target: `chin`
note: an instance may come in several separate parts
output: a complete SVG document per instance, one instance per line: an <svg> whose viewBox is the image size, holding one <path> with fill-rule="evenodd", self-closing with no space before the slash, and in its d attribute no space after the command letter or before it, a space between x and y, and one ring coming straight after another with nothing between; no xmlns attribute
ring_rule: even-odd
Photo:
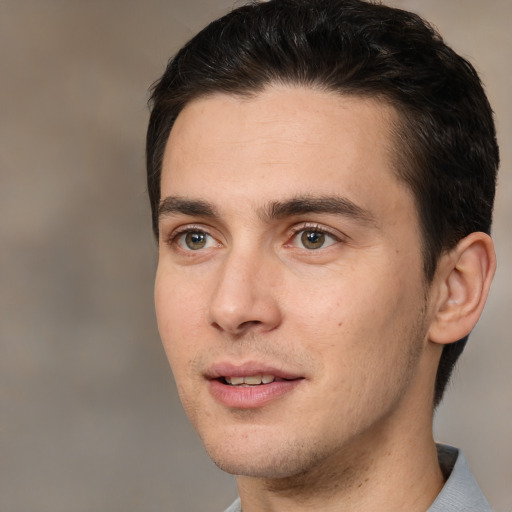
<svg viewBox="0 0 512 512"><path fill-rule="evenodd" d="M246 458L242 460L231 457L214 456L210 455L214 463L223 471L232 475L266 479L280 479L294 476L299 473L303 472L302 465L277 457L262 457L257 460L250 460Z"/></svg>
<svg viewBox="0 0 512 512"><path fill-rule="evenodd" d="M314 467L329 455L321 450L314 450L306 443L291 439L277 439L270 436L258 439L249 435L234 438L228 435L224 435L222 444L217 440L213 443L204 442L206 451L215 464L223 471L234 475L270 479L281 479L298 475L303 473Z"/></svg>
<svg viewBox="0 0 512 512"><path fill-rule="evenodd" d="M222 470L230 474L264 478L265 477L273 477L276 473L280 473L277 460L275 456L269 457L269 454L275 454L276 451L269 440L266 441L262 440L258 443L254 436L249 434L246 436L233 436L226 433L224 435L213 440L203 438L203 442L206 450L209 456L216 465Z"/></svg>

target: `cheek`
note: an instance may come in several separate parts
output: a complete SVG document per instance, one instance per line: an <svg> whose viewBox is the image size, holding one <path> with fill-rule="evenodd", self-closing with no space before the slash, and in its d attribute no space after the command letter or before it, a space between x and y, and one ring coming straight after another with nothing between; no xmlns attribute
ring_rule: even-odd
<svg viewBox="0 0 512 512"><path fill-rule="evenodd" d="M409 324L414 323L422 304L422 296L418 289L416 281L401 278L399 272L387 272L367 265L363 273L352 268L350 273L341 269L329 278L310 284L307 295L296 290L288 295L294 299L290 309L294 311L293 322L301 326L306 336L302 337L313 351L317 352L324 358L335 360L341 365L349 354L353 361L359 357L369 362L376 358L387 358L397 348Z"/></svg>
<svg viewBox="0 0 512 512"><path fill-rule="evenodd" d="M197 333L199 326L199 316L198 309L199 301L196 293L170 274L157 270L154 295L156 316L159 333L168 359L174 372L195 350L195 341L201 338Z"/></svg>
<svg viewBox="0 0 512 512"><path fill-rule="evenodd" d="M298 318L302 318L301 323L308 329L330 332L360 329L362 324L368 327L375 321L385 314L385 310L390 306L389 301L395 298L390 296L390 289L387 284L379 283L369 275L359 276L354 271L348 272L345 268L317 279L312 279L307 283L296 283L288 289L287 298L283 299L283 304L288 304Z"/></svg>

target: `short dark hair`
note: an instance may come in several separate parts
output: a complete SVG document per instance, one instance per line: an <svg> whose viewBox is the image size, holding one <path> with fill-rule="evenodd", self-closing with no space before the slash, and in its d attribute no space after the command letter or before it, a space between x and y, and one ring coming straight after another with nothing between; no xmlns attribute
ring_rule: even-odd
<svg viewBox="0 0 512 512"><path fill-rule="evenodd" d="M477 73L471 64L448 47L433 27L413 13L362 0L271 0L242 6L210 24L184 46L169 63L161 79L153 85L150 101L151 113L147 135L147 176L154 234L158 237L158 212L162 161L166 143L175 120L183 108L194 99L216 93L250 96L275 83L309 87L349 95L380 99L395 108L399 118L398 125L389 128L395 140L396 173L411 189L415 198L422 235L424 268L427 284L433 278L440 255L455 246L460 239L475 231L490 232L499 154L492 111ZM434 404L439 403L454 366L467 341L467 337L444 347L436 378Z"/></svg>

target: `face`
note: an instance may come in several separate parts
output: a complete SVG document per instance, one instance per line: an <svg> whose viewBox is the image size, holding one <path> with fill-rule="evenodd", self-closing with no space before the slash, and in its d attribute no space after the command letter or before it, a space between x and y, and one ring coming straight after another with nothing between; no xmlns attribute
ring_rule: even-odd
<svg viewBox="0 0 512 512"><path fill-rule="evenodd" d="M185 410L215 462L226 471L249 476L282 477L302 473L332 458L349 457L360 441L399 435L406 405L418 398L427 326L426 299L418 222L412 193L394 176L389 128L395 119L393 109L375 101L300 88L270 88L250 99L220 94L193 101L179 115L168 140L162 169L159 253L155 292L158 326Z"/></svg>

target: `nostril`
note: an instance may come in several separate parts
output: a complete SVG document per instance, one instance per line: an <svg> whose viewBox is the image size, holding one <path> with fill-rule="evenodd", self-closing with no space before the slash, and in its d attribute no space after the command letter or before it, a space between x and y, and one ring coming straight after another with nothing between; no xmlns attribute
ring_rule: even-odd
<svg viewBox="0 0 512 512"><path fill-rule="evenodd" d="M268 291L256 286L237 286L237 277L229 279L225 278L212 297L207 314L209 324L217 331L234 335L244 334L254 329L267 331L276 327L281 322L281 315L278 303Z"/></svg>
<svg viewBox="0 0 512 512"><path fill-rule="evenodd" d="M258 320L254 320L252 321L245 321L237 325L233 326L233 328L222 327L218 322L212 322L212 326L217 330L222 331L228 330L234 334L241 334L253 328L258 326L263 325L263 322Z"/></svg>
<svg viewBox="0 0 512 512"><path fill-rule="evenodd" d="M241 330L254 326L261 325L262 323L262 322L258 320L255 320L251 321L246 321L240 324L238 328Z"/></svg>

